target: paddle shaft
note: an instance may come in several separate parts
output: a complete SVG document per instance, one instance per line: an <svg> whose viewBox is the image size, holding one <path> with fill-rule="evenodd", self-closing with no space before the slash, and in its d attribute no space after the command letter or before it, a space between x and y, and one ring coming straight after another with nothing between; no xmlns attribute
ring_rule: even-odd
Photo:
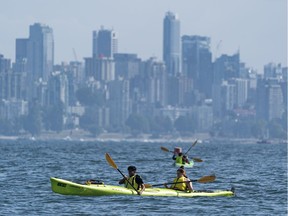
<svg viewBox="0 0 288 216"><path fill-rule="evenodd" d="M159 184L151 185L152 186L160 186L166 184L174 184L187 183L194 182L198 182L198 180L189 180L191 181L178 182L174 183L176 182L170 183Z"/></svg>
<svg viewBox="0 0 288 216"><path fill-rule="evenodd" d="M161 151L162 150L166 152L169 152L174 153L174 152L164 147L161 147ZM203 162L203 160L199 158L192 158L193 161L198 162ZM187 152L190 151L191 147L193 147L196 143L197 140L196 140Z"/></svg>
<svg viewBox="0 0 288 216"><path fill-rule="evenodd" d="M123 176L124 179L125 177L126 181L132 186L132 188L138 193L137 189L129 182L131 181L128 181L128 178L127 180L126 177L117 167L118 172Z"/></svg>
<svg viewBox="0 0 288 216"><path fill-rule="evenodd" d="M116 164L109 154L107 153L106 152L105 157L110 166L114 168L115 169L117 169L119 173L123 176L130 185L137 193L138 195L138 192L136 188L127 180L129 179L126 179L126 177L118 168Z"/></svg>
<svg viewBox="0 0 288 216"><path fill-rule="evenodd" d="M190 151L192 147L196 145L197 141L197 139L187 151L185 154L186 155L187 155L189 151Z"/></svg>
<svg viewBox="0 0 288 216"><path fill-rule="evenodd" d="M166 183L151 185L147 185L147 187L160 186L166 184L171 184L186 183L193 182L204 183L213 182L215 180L216 176L205 176L201 178L196 180L192 180L181 182L179 182Z"/></svg>

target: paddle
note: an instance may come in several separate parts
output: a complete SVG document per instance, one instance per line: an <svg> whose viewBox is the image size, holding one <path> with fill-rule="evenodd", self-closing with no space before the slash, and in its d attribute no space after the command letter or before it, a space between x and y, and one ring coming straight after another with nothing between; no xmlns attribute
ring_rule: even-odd
<svg viewBox="0 0 288 216"><path fill-rule="evenodd" d="M108 153L107 154L106 152L105 157L110 166L115 169L119 171L118 172L124 177L122 178L126 178L126 176L120 171L115 163ZM137 193L138 195L138 192L134 186L127 180L127 181Z"/></svg>
<svg viewBox="0 0 288 216"><path fill-rule="evenodd" d="M187 155L188 153L191 149L193 147L197 144L197 138L192 145L187 151L184 155Z"/></svg>
<svg viewBox="0 0 288 216"><path fill-rule="evenodd" d="M160 147L161 149L162 150L166 152L170 152L174 153L175 152L171 151L168 149L164 147ZM192 158L193 161L198 162L203 162L203 160L199 158ZM191 147L195 146L195 145L197 141L198 140L196 140Z"/></svg>
<svg viewBox="0 0 288 216"><path fill-rule="evenodd" d="M168 149L164 147L160 147L161 149L162 150L166 152L170 152L174 153L175 152L171 151Z"/></svg>
<svg viewBox="0 0 288 216"><path fill-rule="evenodd" d="M148 187L161 186L165 184L175 184L184 183L193 182L204 183L213 182L216 178L216 176L214 175L210 175L212 176L205 176L197 180L193 180L182 182L178 182L176 183L172 182L168 183L156 184L153 185L149 184L145 184L145 187L150 188Z"/></svg>

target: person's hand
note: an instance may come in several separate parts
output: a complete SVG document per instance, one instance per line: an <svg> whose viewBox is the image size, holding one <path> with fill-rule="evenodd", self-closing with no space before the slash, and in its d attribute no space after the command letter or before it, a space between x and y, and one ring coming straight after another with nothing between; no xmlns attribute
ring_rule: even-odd
<svg viewBox="0 0 288 216"><path fill-rule="evenodd" d="M137 194L140 195L144 192L141 190L142 191L137 191Z"/></svg>

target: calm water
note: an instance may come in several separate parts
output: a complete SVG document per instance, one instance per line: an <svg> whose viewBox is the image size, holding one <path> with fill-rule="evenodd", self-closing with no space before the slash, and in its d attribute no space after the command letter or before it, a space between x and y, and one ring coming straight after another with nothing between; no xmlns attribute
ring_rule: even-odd
<svg viewBox="0 0 288 216"><path fill-rule="evenodd" d="M108 143L61 141L40 142L34 141L0 141L0 215L174 215L178 214L191 215L287 215L287 147L284 143L271 145L263 144L199 144L192 148L190 155L206 160L202 163L197 163L193 169L186 170L191 179L197 179L205 175L216 174L216 182L206 184L194 183L194 189L229 189L234 185L237 195L233 197L221 197L187 198L165 197L118 196L106 197L91 197L65 196L53 193L51 190L49 177L53 176L84 183L87 179L99 179L108 184L116 184L121 177L119 173L108 165L104 156L107 151L121 170L126 173L127 166L135 165L146 183L160 183L172 180L176 174L176 168L172 166L171 154L160 150L160 146L164 146L173 150L175 145L187 150L190 144L138 143Z"/></svg>

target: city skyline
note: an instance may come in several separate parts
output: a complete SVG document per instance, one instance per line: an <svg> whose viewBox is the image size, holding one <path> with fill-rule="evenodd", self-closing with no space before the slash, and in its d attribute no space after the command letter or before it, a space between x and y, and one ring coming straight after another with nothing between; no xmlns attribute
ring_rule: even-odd
<svg viewBox="0 0 288 216"><path fill-rule="evenodd" d="M74 60L73 48L75 50L79 61L91 55L92 40L91 35L92 31L99 29L102 25L106 28L113 29L118 33L119 46L118 51L122 53L136 53L145 60L154 55L162 61L162 39L163 35L162 28L163 17L168 10L177 14L181 23L181 35L194 35L207 36L211 38L211 51L214 59L222 54L234 54L240 49L240 59L250 67L256 68L259 73L263 72L264 65L270 62L281 63L283 67L287 65L287 18L287 2L283 0L276 3L271 1L235 1L231 2L224 0L215 2L207 0L203 2L197 1L176 3L168 1L151 6L150 2L140 2L136 4L132 1L123 1L119 3L114 2L113 7L109 7L110 2L97 2L87 1L85 5L78 3L67 4L67 1L46 3L32 0L24 2L17 2L18 7L13 7L14 1L4 2L1 12L0 27L5 34L0 34L1 48L0 53L13 61L15 57L15 39L27 37L28 33L27 27L36 22L44 23L52 28L54 32L55 50L55 63ZM18 10L26 7L27 10ZM68 37L66 32L71 32ZM13 14L9 8L13 8ZM110 13L107 13L108 8Z"/></svg>

